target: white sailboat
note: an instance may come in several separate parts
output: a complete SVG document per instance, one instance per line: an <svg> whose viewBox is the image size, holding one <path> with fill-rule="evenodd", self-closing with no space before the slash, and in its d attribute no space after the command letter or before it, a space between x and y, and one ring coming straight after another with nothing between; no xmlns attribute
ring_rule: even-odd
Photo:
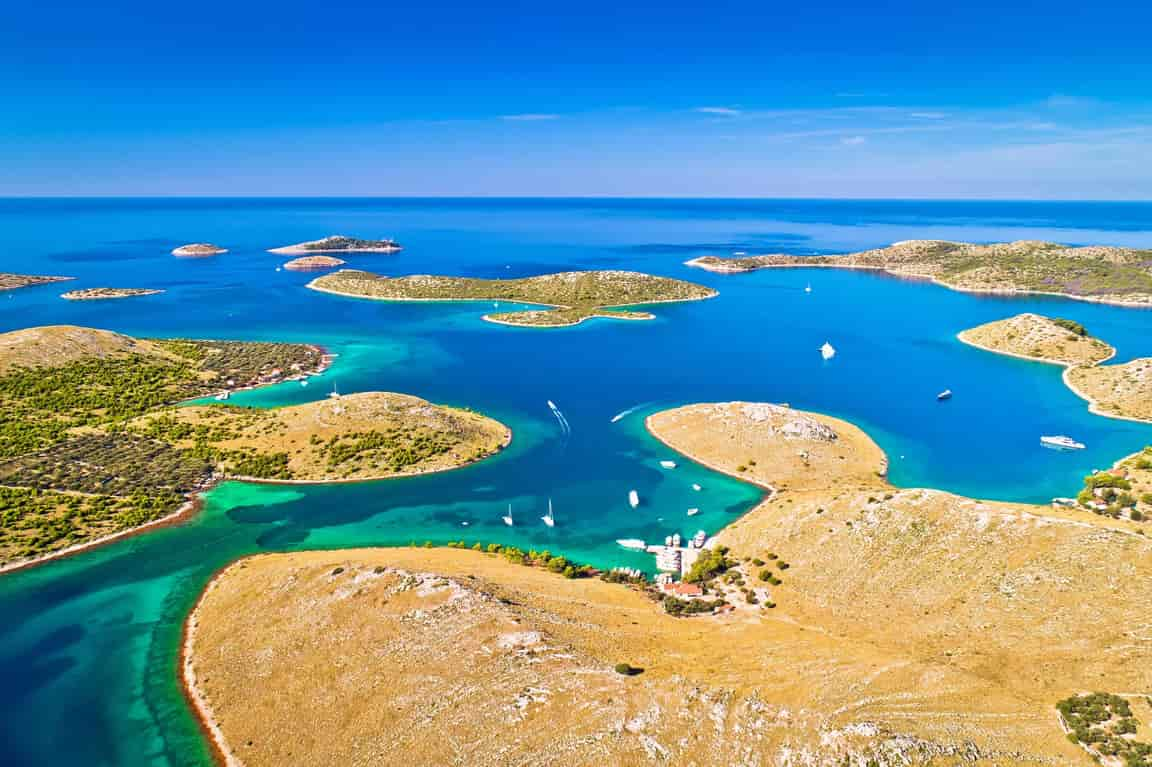
<svg viewBox="0 0 1152 767"><path fill-rule="evenodd" d="M821 355L824 360L829 360L835 356L836 352L835 348L828 342L825 342L820 348Z"/></svg>
<svg viewBox="0 0 1152 767"><path fill-rule="evenodd" d="M503 522L508 526L513 526L512 507L510 503L508 506L508 514L502 517Z"/></svg>
<svg viewBox="0 0 1152 767"><path fill-rule="evenodd" d="M328 395L329 398L336 399L340 398L340 395L337 390L336 384L334 382L332 391Z"/></svg>
<svg viewBox="0 0 1152 767"><path fill-rule="evenodd" d="M638 507L639 503L640 503L639 498L637 491L633 489L629 491L628 497L630 505L634 508Z"/></svg>
<svg viewBox="0 0 1152 767"><path fill-rule="evenodd" d="M541 518L545 525L551 528L555 526L555 521L551 499L548 500L548 512L543 516Z"/></svg>
<svg viewBox="0 0 1152 767"><path fill-rule="evenodd" d="M810 283L808 283L803 291L807 293L812 293L812 288Z"/></svg>

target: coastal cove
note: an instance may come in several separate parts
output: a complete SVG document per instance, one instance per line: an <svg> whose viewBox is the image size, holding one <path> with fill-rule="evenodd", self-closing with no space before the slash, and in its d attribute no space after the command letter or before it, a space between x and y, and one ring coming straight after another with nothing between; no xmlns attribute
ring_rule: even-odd
<svg viewBox="0 0 1152 767"><path fill-rule="evenodd" d="M0 578L0 676L13 694L13 710L1 724L0 763L15 765L203 765L210 752L182 696L177 671L182 624L211 575L243 555L267 552L484 541L552 551L598 567L626 565L651 571L652 557L616 547L616 538L658 539L673 531L717 533L760 501L762 490L683 459L645 433L644 418L657 411L685 403L735 400L779 402L849 420L871 435L890 458L889 478L896 487L933 487L975 498L1041 503L1077 491L1084 475L1152 443L1152 426L1094 416L1061 381L1059 368L983 352L955 340L960 330L1025 312L1075 319L1118 350L1112 365L1152 355L1152 312L1056 298L979 296L863 271L797 268L722 276L683 266L686 258L734 252L852 252L916 237L982 241L1022 239L1148 247L1152 205L676 201L356 200L0 200L0 242L27 274L74 275L80 285L143 284L165 291L141 301L60 301L58 285L35 285L0 293L0 331L63 322L149 337L257 340L317 344L338 355L332 367L303 386L292 381L233 394L229 404L265 407L317 401L331 392L394 391L482 413L507 425L515 436L508 448L483 461L445 473L342 485L262 485L226 481L204 496L202 511L186 520ZM329 232L393 234L405 250L386 256L342 254L348 269L500 279L572 270L632 270L702 284L721 293L714 300L662 304L650 322L589 321L548 335L483 322L481 305L347 300L304 288L315 275L280 270L268 244L311 241ZM1042 450L1036 440L1044 433L1069 433L1089 446L1077 454ZM173 258L173 247L198 241L225 243L229 251L210 258ZM557 513L554 530L538 522L550 497ZM817 350L827 340L838 355L825 363ZM957 394L945 404L934 398L947 387ZM626 494L634 488L642 503L630 509ZM674 470L658 465L668 457L682 461ZM500 521L510 503L515 526ZM554 402L570 429L549 411Z"/></svg>

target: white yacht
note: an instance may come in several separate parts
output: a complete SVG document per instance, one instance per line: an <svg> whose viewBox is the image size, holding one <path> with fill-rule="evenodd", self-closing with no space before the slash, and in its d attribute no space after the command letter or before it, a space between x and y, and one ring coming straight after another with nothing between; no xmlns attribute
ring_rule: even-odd
<svg viewBox="0 0 1152 767"><path fill-rule="evenodd" d="M634 508L638 507L639 503L640 503L639 498L637 491L633 489L634 490L630 490L628 496L629 504Z"/></svg>
<svg viewBox="0 0 1152 767"><path fill-rule="evenodd" d="M671 460L662 460L658 463L664 468L669 469L675 469L677 466L676 462Z"/></svg>
<svg viewBox="0 0 1152 767"><path fill-rule="evenodd" d="M693 516L697 515L700 511L700 509L695 507L687 510L687 516Z"/></svg>
<svg viewBox="0 0 1152 767"><path fill-rule="evenodd" d="M700 530L693 536L691 543L694 548L702 548L707 539L706 531Z"/></svg>
<svg viewBox="0 0 1152 767"><path fill-rule="evenodd" d="M555 521L551 499L548 500L548 512L543 516L541 518L545 525L551 528L555 526Z"/></svg>
<svg viewBox="0 0 1152 767"><path fill-rule="evenodd" d="M937 401L944 401L952 398L953 394L952 390L947 389L937 394Z"/></svg>
<svg viewBox="0 0 1152 767"><path fill-rule="evenodd" d="M646 546L645 542L640 539L617 539L616 543L622 547L637 550L644 550Z"/></svg>
<svg viewBox="0 0 1152 767"><path fill-rule="evenodd" d="M503 516L502 519L505 525L509 526L513 526L512 507L510 503L508 506L508 511L507 515Z"/></svg>
<svg viewBox="0 0 1152 767"><path fill-rule="evenodd" d="M697 492L702 490L702 486L696 483L692 483L692 489Z"/></svg>
<svg viewBox="0 0 1152 767"><path fill-rule="evenodd" d="M229 400L230 393L226 391L220 393L215 396L215 400L220 401Z"/></svg>
<svg viewBox="0 0 1152 767"><path fill-rule="evenodd" d="M1085 444L1078 442L1067 436L1062 435L1056 436L1040 436L1041 443L1047 446L1063 449L1074 450L1081 450L1086 448Z"/></svg>
<svg viewBox="0 0 1152 767"><path fill-rule="evenodd" d="M836 352L835 348L828 342L825 342L820 348L821 355L824 360L829 360L835 356Z"/></svg>

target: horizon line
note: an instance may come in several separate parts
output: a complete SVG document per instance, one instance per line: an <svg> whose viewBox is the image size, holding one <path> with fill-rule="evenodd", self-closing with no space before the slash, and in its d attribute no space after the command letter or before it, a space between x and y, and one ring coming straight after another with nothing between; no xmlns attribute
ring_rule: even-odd
<svg viewBox="0 0 1152 767"><path fill-rule="evenodd" d="M396 200L513 201L547 200L560 201L706 201L731 202L928 202L1050 203L1152 204L1152 198L1054 198L1032 197L907 197L889 196L865 197L800 195L796 196L709 196L695 197L684 195L403 195L230 195L134 194L84 195L0 195L0 201L51 200L65 201L70 200Z"/></svg>

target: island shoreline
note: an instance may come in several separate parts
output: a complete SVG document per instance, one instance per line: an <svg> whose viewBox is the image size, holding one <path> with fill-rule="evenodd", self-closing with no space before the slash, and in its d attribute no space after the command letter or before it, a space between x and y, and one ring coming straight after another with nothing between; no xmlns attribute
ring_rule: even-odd
<svg viewBox="0 0 1152 767"><path fill-rule="evenodd" d="M967 288L954 285L930 275L893 272L888 267L853 264L764 264L749 268L724 268L701 262L702 257L683 262L685 266L702 269L713 273L728 275L749 273L762 270L783 269L834 269L878 272L899 279L928 282L953 291L975 295L1010 297L1045 296L1136 309L1152 310L1152 300L1136 301L1127 301L1086 296L1050 291L1041 291L1017 289Z"/></svg>

